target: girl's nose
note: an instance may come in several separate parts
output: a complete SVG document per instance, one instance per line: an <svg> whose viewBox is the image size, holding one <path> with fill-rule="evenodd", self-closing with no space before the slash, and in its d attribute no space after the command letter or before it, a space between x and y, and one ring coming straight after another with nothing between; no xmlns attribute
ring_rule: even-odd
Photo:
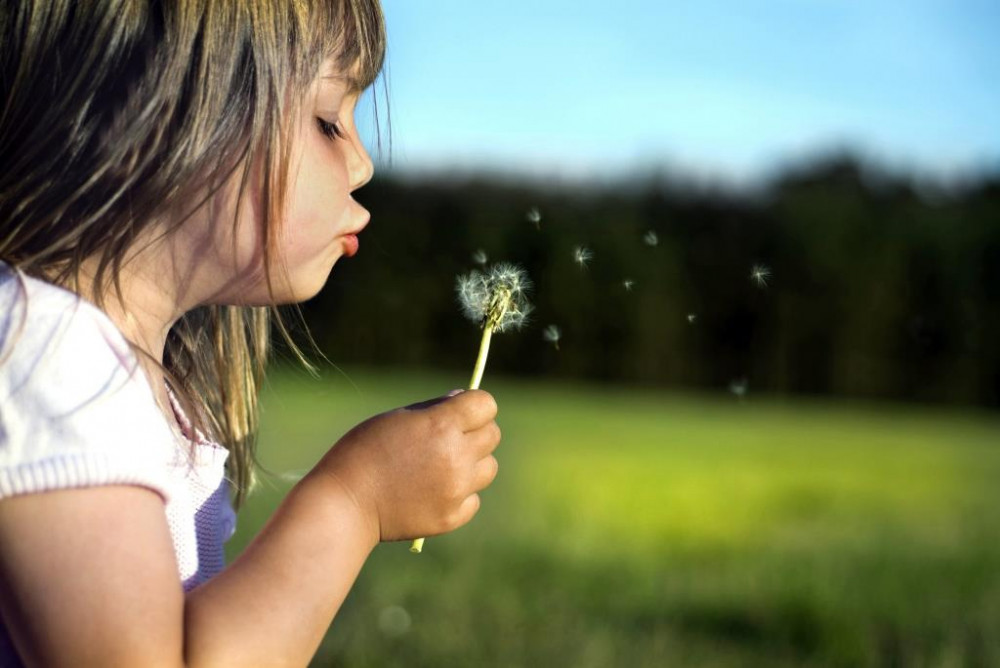
<svg viewBox="0 0 1000 668"><path fill-rule="evenodd" d="M351 145L353 150L349 151L348 160L348 172L350 188L352 192L366 185L372 178L374 174L374 167L373 162L358 134L354 132L351 137Z"/></svg>

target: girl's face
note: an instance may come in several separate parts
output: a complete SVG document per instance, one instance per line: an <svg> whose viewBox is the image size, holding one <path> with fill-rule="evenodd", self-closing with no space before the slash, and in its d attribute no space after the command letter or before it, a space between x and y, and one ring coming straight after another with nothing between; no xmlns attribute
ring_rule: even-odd
<svg viewBox="0 0 1000 668"><path fill-rule="evenodd" d="M315 82L305 100L294 131L285 209L275 244L281 261L274 276L276 289L285 280L291 302L313 297L323 286L335 262L341 257L354 255L359 249L358 235L368 222L371 214L353 199L352 193L370 181L373 175L373 164L358 135L354 115L359 93L351 89L349 81L329 67Z"/></svg>
<svg viewBox="0 0 1000 668"><path fill-rule="evenodd" d="M373 175L373 162L359 139L353 113L360 93L352 89L349 80L327 63L305 96L298 118L292 120L289 172L282 215L268 243L272 246L271 287L269 291L264 271L262 184L255 178L243 193L236 239L232 238L232 197L240 179L236 175L222 200L207 214L209 240L196 232L187 239L202 268L210 267L208 280L216 286L208 301L212 303L261 304L298 302L311 298L322 288L338 258L358 252L358 234L367 223L371 214L354 200L351 193L367 183Z"/></svg>

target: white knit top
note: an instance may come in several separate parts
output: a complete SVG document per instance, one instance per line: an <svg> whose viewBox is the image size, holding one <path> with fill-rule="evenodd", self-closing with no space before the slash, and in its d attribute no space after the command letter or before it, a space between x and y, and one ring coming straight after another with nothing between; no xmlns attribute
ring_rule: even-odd
<svg viewBox="0 0 1000 668"><path fill-rule="evenodd" d="M0 500L16 495L99 485L140 485L161 495L179 567L179 580L186 592L215 575L224 567L223 545L236 528L223 469L229 452L194 430L174 397L170 396L180 429L163 415L133 351L109 318L96 307L72 293L17 272L0 261ZM20 665L0 621L0 666Z"/></svg>

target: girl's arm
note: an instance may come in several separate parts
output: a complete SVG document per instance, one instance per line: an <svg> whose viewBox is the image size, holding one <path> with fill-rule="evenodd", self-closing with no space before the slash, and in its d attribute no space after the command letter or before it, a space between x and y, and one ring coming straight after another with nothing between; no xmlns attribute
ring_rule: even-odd
<svg viewBox="0 0 1000 668"><path fill-rule="evenodd" d="M306 665L374 546L379 542L442 533L467 523L479 508L478 492L490 483L498 470L492 453L499 441L495 403L486 392L468 391L454 397L377 416L350 431L290 493L269 523L233 564L216 577L185 596L180 588L171 540L159 495L140 487L102 487L28 495L0 501L0 613L27 665L175 666L186 665Z"/></svg>

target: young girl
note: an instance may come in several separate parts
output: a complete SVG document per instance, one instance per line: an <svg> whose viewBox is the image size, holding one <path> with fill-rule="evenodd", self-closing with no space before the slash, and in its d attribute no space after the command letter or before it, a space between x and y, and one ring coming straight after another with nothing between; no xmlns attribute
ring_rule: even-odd
<svg viewBox="0 0 1000 668"><path fill-rule="evenodd" d="M229 492L239 504L251 483L258 383L266 354L269 307L315 296L337 260L353 256L369 215L350 195L372 177L372 165L353 124L355 102L381 68L385 34L378 0L86 0L0 0L0 593L0 665L304 665L310 658L376 543L443 533L470 521L496 472L496 404L484 391L459 392L371 418L343 437L292 491L263 531L232 564L223 569L222 544L234 529Z"/></svg>

